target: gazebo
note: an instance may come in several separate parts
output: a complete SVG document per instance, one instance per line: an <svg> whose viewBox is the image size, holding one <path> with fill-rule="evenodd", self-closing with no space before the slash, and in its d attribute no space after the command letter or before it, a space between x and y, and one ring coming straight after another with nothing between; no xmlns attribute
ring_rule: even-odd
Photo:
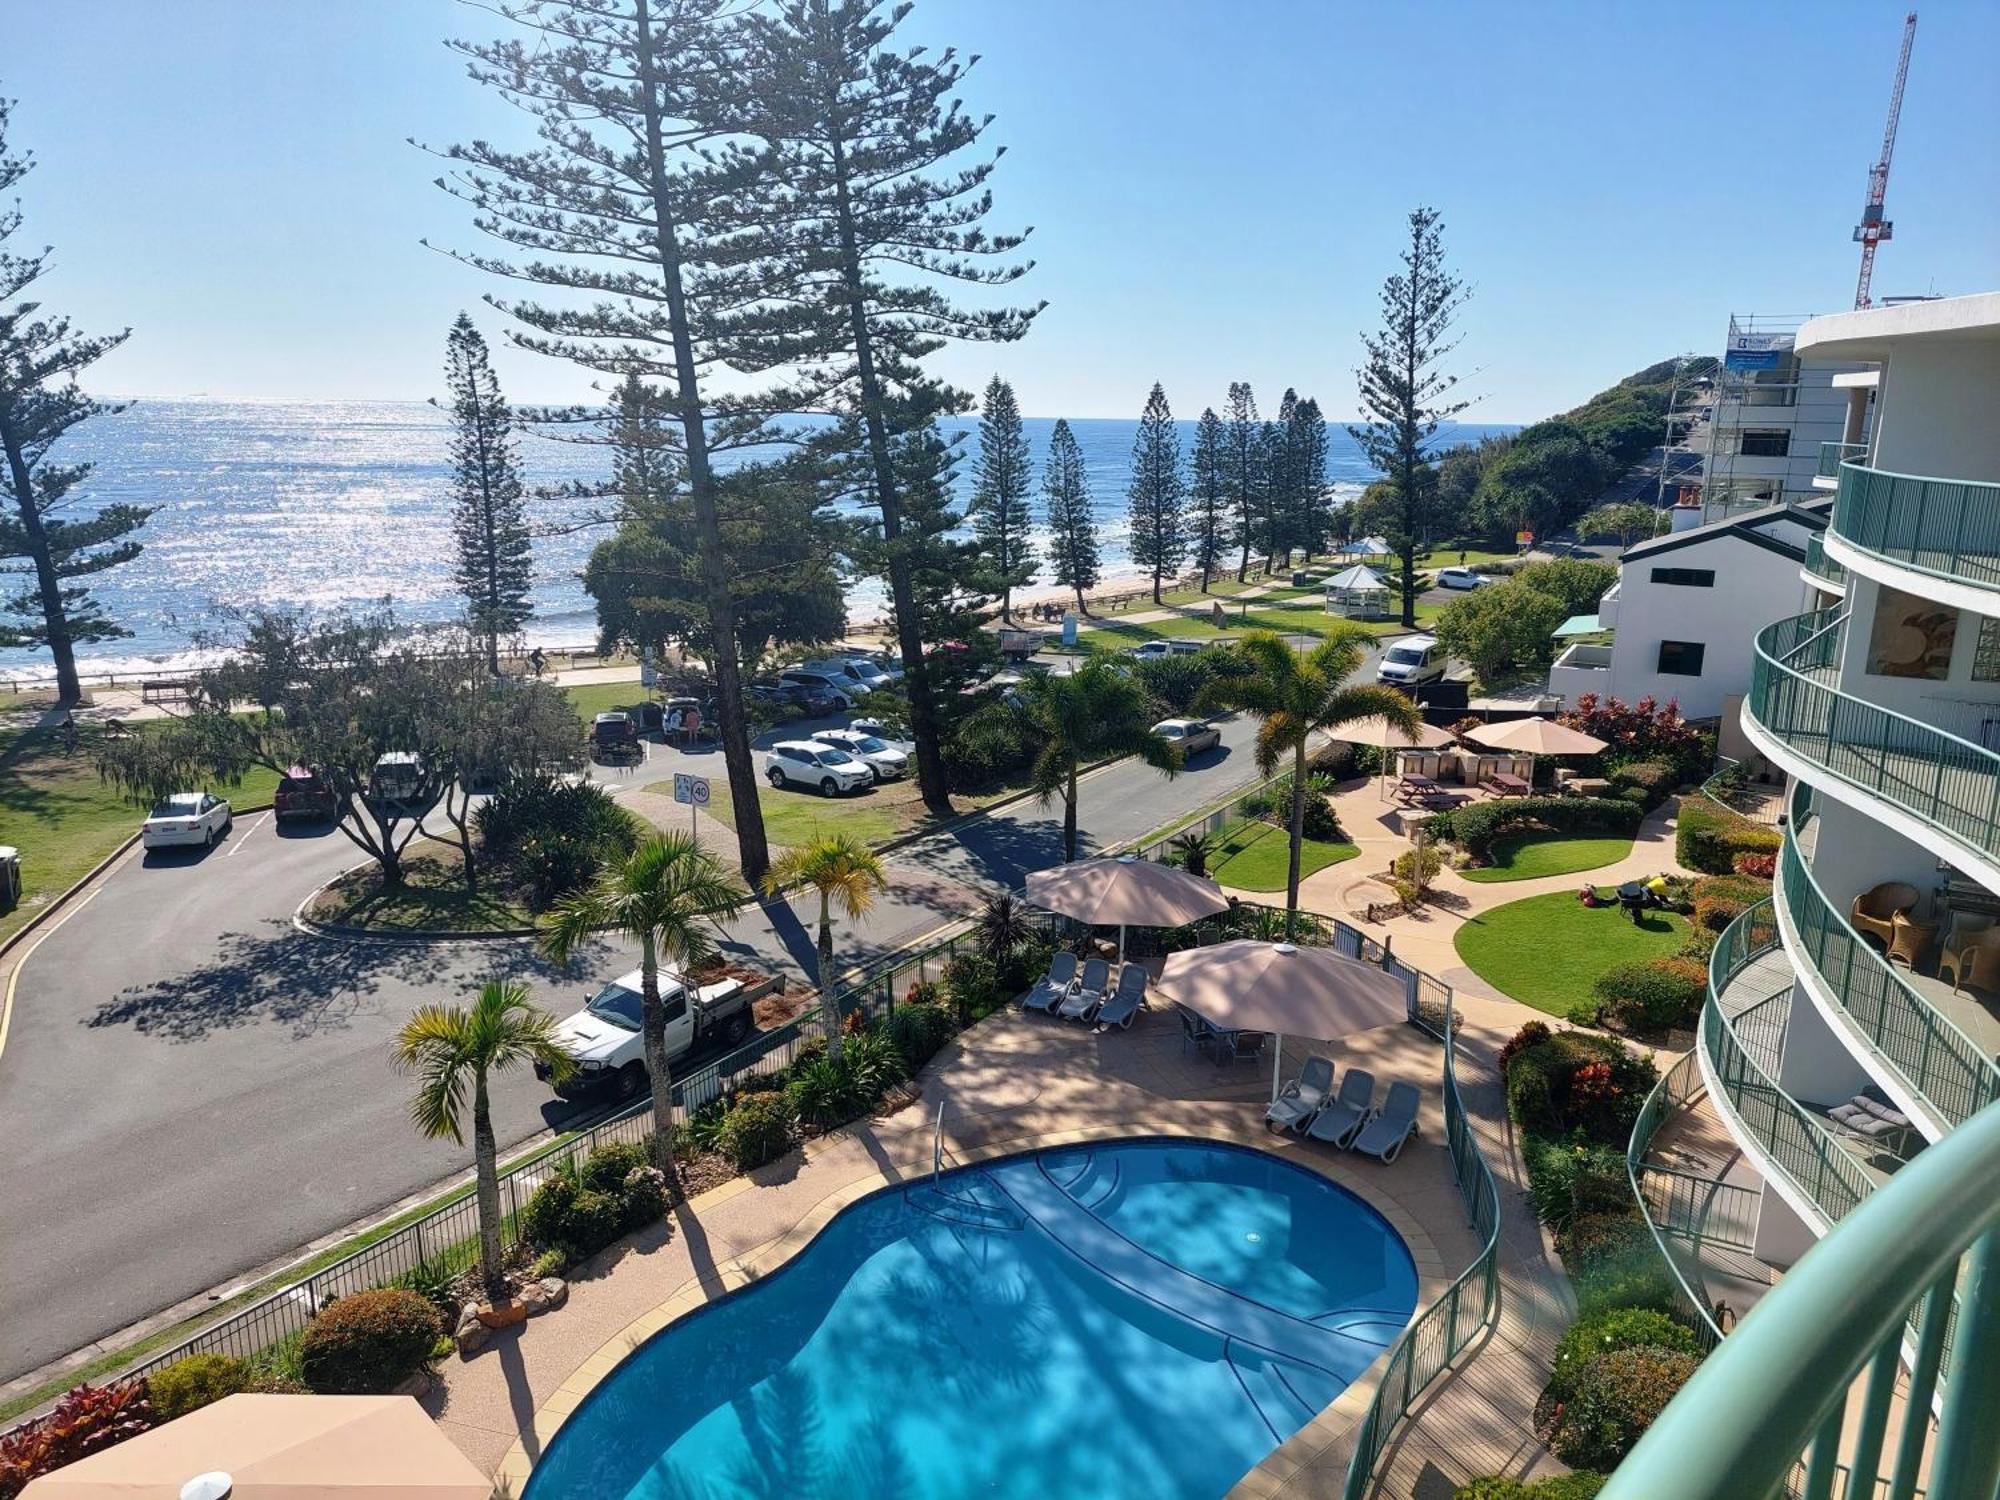
<svg viewBox="0 0 2000 1500"><path fill-rule="evenodd" d="M1370 536L1350 540L1341 546L1337 555L1342 558L1388 557L1392 555L1392 550L1384 538L1377 536Z"/></svg>
<svg viewBox="0 0 2000 1500"><path fill-rule="evenodd" d="M1383 577L1364 565L1356 564L1328 579L1325 584L1326 609L1330 612L1348 618L1373 620L1387 617L1390 593Z"/></svg>

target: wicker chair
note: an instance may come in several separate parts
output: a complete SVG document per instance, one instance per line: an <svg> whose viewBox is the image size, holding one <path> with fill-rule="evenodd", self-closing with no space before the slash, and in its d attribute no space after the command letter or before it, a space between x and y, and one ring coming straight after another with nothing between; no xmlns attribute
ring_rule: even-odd
<svg viewBox="0 0 2000 1500"><path fill-rule="evenodd" d="M1949 947L1939 964L1939 978L1949 968L1952 974L1954 995L1966 986L2000 994L2000 928L1989 928L1967 938L1955 947Z"/></svg>
<svg viewBox="0 0 2000 1500"><path fill-rule="evenodd" d="M1850 923L1861 934L1875 938L1886 951L1895 939L1894 918L1898 913L1908 914L1921 897L1917 888L1905 882L1892 881L1881 883L1854 898L1850 911Z"/></svg>
<svg viewBox="0 0 2000 1500"><path fill-rule="evenodd" d="M1995 928L1996 917L1957 911L1944 941L1937 971L1940 978L1951 976L1955 994L1966 975L1975 964L1974 948L2000 941L2000 931Z"/></svg>

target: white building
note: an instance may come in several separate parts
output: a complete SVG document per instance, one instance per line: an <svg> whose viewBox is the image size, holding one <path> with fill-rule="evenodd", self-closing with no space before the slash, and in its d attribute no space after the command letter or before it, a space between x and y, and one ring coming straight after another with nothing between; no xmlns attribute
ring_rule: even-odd
<svg viewBox="0 0 2000 1500"><path fill-rule="evenodd" d="M1548 691L1571 706L1585 692L1632 702L1644 697L1677 701L1685 719L1715 719L1750 687L1754 635L1774 619L1796 611L1801 596L1800 573L1811 540L1824 526L1824 495L1805 505L1781 504L1682 529L1633 545L1619 559L1619 580L1600 600L1597 623L1614 634L1610 644L1578 642L1564 650L1550 669ZM1698 520L1698 512L1683 508L1675 516Z"/></svg>

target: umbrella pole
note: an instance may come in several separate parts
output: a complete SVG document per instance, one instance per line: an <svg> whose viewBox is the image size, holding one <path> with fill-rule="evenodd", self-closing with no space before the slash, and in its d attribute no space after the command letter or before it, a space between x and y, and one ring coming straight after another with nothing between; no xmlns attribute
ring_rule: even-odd
<svg viewBox="0 0 2000 1500"><path fill-rule="evenodd" d="M1283 1042L1284 1038L1281 1032L1275 1035L1274 1057L1271 1100L1275 1101L1279 1095Z"/></svg>
<svg viewBox="0 0 2000 1500"><path fill-rule="evenodd" d="M1118 962L1122 966L1125 960L1126 928L1122 922L1119 927Z"/></svg>

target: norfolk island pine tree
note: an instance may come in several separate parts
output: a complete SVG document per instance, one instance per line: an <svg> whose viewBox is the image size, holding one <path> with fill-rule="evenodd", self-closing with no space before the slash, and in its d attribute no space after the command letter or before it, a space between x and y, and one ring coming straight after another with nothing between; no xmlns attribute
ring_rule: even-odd
<svg viewBox="0 0 2000 1500"><path fill-rule="evenodd" d="M1054 582L1074 590L1079 614L1088 615L1085 593L1100 579L1099 545L1083 455L1066 419L1058 419L1051 435L1050 448L1043 475L1048 531L1048 557Z"/></svg>
<svg viewBox="0 0 2000 1500"><path fill-rule="evenodd" d="M1247 581L1251 548L1258 516L1260 426L1254 395L1249 382L1233 382L1228 389L1225 464L1232 528L1240 548L1236 579L1239 585Z"/></svg>
<svg viewBox="0 0 2000 1500"><path fill-rule="evenodd" d="M500 638L512 634L531 617L532 551L513 438L513 416L491 367L486 343L467 315L461 311L447 338L446 384L450 399L453 527L457 550L456 581L467 602L467 628L485 644L489 672L498 675Z"/></svg>
<svg viewBox="0 0 2000 1500"><path fill-rule="evenodd" d="M991 572L991 585L1001 596L1001 620L1011 620L1011 589L1034 581L1036 555L1030 540L1031 517L1029 499L1033 467L1014 390L996 374L986 388L981 416L973 496L967 511L985 568Z"/></svg>
<svg viewBox="0 0 2000 1500"><path fill-rule="evenodd" d="M1148 396L1134 443L1128 492L1130 527L1128 549L1133 561L1149 569L1154 603L1163 603L1163 579L1177 567L1187 551L1184 513L1185 481L1181 470L1178 435L1162 386L1156 382Z"/></svg>
<svg viewBox="0 0 2000 1500"><path fill-rule="evenodd" d="M1228 543L1230 523L1225 428L1213 408L1204 408L1199 422L1192 455L1188 518L1192 563L1201 570L1201 592L1208 593L1214 573L1223 565Z"/></svg>

